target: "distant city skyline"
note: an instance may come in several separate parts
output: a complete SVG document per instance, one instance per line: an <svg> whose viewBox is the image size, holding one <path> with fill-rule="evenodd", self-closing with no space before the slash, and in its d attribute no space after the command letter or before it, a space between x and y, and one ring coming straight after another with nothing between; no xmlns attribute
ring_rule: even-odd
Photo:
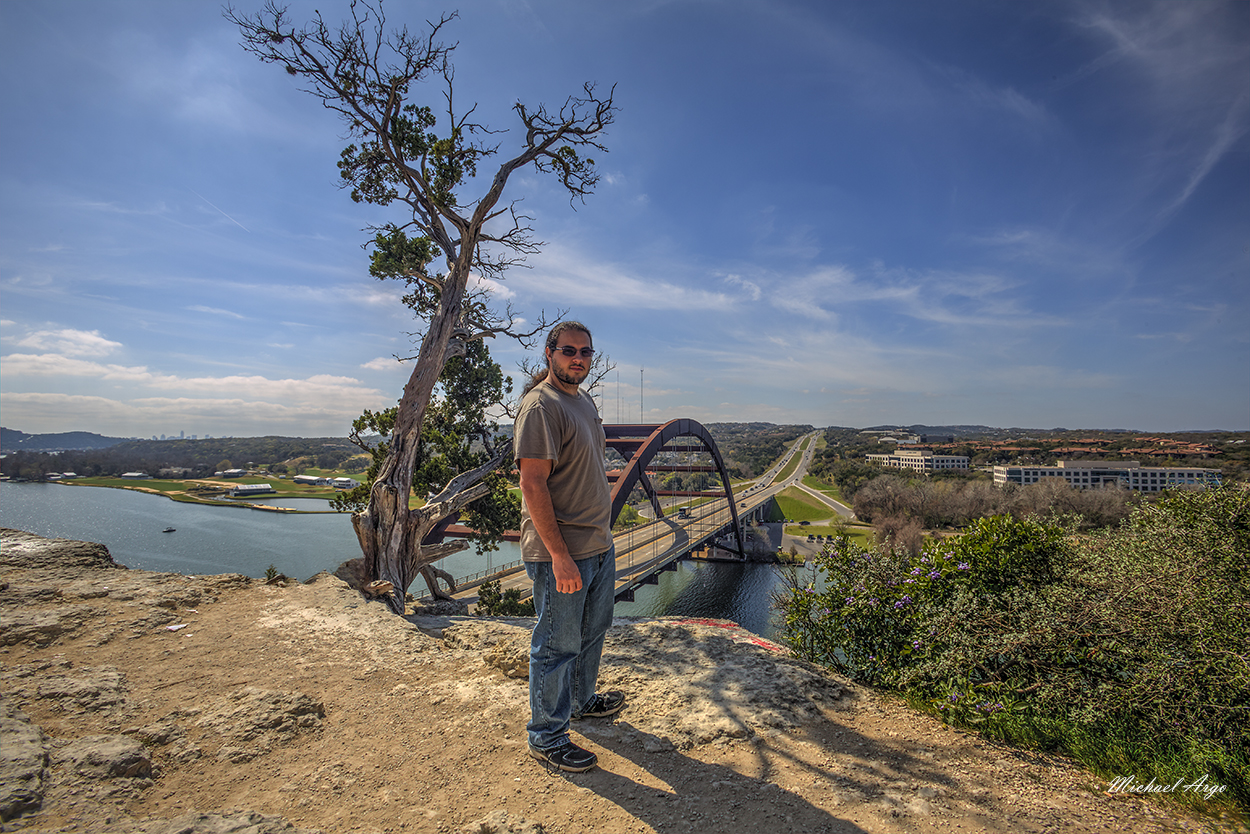
<svg viewBox="0 0 1250 834"><path fill-rule="evenodd" d="M593 329L596 347L617 365L602 394L604 420L658 423L674 418L822 426L956 425L1149 431L1250 430L1250 2L1042 1L1028 4L908 1L834 4L810 0L638 3L480 0L449 23L458 98L497 133L503 158L515 147L514 102L557 107L586 81L615 87L620 113L596 162L603 179L583 206L533 171L518 172L505 195L531 216L542 251L489 287L527 320L564 310ZM343 126L282 71L245 53L218 0L8 0L0 5L0 70L15 81L0 91L0 414L6 427L28 432L90 431L110 436L153 437L172 425L194 426L197 435L344 437L361 410L392 406L403 392L419 326L400 303L401 287L369 278L364 228L399 217L386 209L355 205L337 185ZM390 22L418 28L449 5L385 0ZM291 19L341 21L349 4L293 0ZM538 353L497 338L490 349L507 374ZM261 10L262 0L234 4L244 14Z"/></svg>

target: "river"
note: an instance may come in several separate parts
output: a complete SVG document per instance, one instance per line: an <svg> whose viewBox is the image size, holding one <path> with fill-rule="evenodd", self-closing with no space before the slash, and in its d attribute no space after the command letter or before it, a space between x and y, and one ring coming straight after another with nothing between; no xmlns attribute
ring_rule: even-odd
<svg viewBox="0 0 1250 834"><path fill-rule="evenodd" d="M250 509L178 503L162 496L128 490L47 483L0 483L0 525L42 535L104 543L116 561L131 568L189 575L239 573L260 578L271 564L278 572L303 580L323 570L333 570L342 562L360 554L348 516L334 513L275 513ZM781 582L774 568L768 565L713 563L683 560L675 571L661 572L659 585L641 587L634 601L616 604L617 616L684 616L731 619L753 632L772 639L778 636L770 605L772 591ZM503 541L498 552L480 556L471 549L444 559L438 566L458 577L520 559L517 544ZM325 510L327 502L317 499L283 499L275 503L296 509ZM416 596L425 591L423 579L410 589ZM171 526L176 532L161 532Z"/></svg>

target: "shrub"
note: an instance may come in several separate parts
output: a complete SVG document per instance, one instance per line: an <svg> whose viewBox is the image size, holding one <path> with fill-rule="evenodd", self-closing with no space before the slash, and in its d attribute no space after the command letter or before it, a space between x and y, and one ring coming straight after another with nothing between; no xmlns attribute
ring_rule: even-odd
<svg viewBox="0 0 1250 834"><path fill-rule="evenodd" d="M532 598L521 601L521 591L515 588L505 589L501 593L499 580L490 580L482 583L479 589L478 603L473 613L478 616L536 616L535 606Z"/></svg>
<svg viewBox="0 0 1250 834"><path fill-rule="evenodd" d="M927 541L918 555L883 545L869 551L841 538L814 561L818 575L805 585L796 584L776 600L784 616L783 636L798 654L865 683L892 687L956 723L977 725L1001 737L1067 752L1108 773L1130 765L1193 778L1207 772L1241 803L1250 798L1246 775L1250 750L1250 492L1226 486L1208 491L1168 491L1155 503L1139 505L1121 527L1077 537L1069 526L1001 515L974 522L962 536Z"/></svg>

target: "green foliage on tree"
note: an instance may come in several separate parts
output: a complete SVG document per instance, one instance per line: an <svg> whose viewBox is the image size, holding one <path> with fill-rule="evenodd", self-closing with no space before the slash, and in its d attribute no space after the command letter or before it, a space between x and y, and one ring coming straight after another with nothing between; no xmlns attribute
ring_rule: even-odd
<svg viewBox="0 0 1250 834"><path fill-rule="evenodd" d="M612 528L616 531L620 531L639 524L646 520L636 509L628 504L625 504L618 516Z"/></svg>
<svg viewBox="0 0 1250 834"><path fill-rule="evenodd" d="M414 493L421 495L441 490L455 475L476 469L510 447L510 440L499 432L498 422L489 415L490 407L502 405L512 393L511 381L491 358L487 346L479 340L466 345L466 354L447 362L423 423L412 479ZM468 505L461 521L476 532L471 536L480 554L495 550L503 532L520 528L520 503L505 475L494 471L482 479L490 487L487 495ZM374 479L390 450L388 439L394 428L397 407L378 412L367 410L353 422L350 439L370 456L371 462L361 485L336 495L331 504L339 511L358 512L367 507Z"/></svg>
<svg viewBox="0 0 1250 834"><path fill-rule="evenodd" d="M807 584L797 583L776 601L784 616L786 640L800 656L828 666L862 682L897 689L956 723L979 726L996 736L1074 755L1105 773L1153 769L1160 782L1208 773L1242 803L1250 798L1250 719L1250 582L1250 491L1225 486L1217 490L1168 490L1157 502L1136 507L1124 525L1079 537L1072 526L1001 516L975 521L964 535L929 541L915 556L897 548L863 549L842 538L816 560L817 575Z"/></svg>
<svg viewBox="0 0 1250 834"><path fill-rule="evenodd" d="M473 613L478 616L519 616L532 617L536 615L533 599L521 600L521 591L512 587L501 592L498 580L490 580L480 585L478 603Z"/></svg>

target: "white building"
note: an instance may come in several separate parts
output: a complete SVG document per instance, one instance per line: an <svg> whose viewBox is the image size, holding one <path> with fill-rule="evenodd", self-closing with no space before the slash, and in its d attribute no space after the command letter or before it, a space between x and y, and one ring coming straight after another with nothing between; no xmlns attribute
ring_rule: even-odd
<svg viewBox="0 0 1250 834"><path fill-rule="evenodd" d="M867 461L886 466L923 472L969 468L969 460L968 456L952 455L939 455L927 450L899 450L892 454L866 454Z"/></svg>
<svg viewBox="0 0 1250 834"><path fill-rule="evenodd" d="M1220 484L1220 470L1194 467L1142 467L1138 461L1061 461L1055 466L994 466L994 483L1001 485L1012 483L1025 485L1039 482L1048 478L1063 478L1071 486L1082 489L1119 486L1144 492L1158 492L1171 486L1184 485L1214 486Z"/></svg>
<svg viewBox="0 0 1250 834"><path fill-rule="evenodd" d="M332 479L330 483L335 489L348 490L352 489L359 485L359 482L353 479L344 477Z"/></svg>
<svg viewBox="0 0 1250 834"><path fill-rule="evenodd" d="M322 486L331 484L328 478L312 475L297 475L292 479L295 484L314 486Z"/></svg>
<svg viewBox="0 0 1250 834"><path fill-rule="evenodd" d="M230 493L232 497L255 495L276 492L269 483L261 483L259 484L240 484L231 488Z"/></svg>

